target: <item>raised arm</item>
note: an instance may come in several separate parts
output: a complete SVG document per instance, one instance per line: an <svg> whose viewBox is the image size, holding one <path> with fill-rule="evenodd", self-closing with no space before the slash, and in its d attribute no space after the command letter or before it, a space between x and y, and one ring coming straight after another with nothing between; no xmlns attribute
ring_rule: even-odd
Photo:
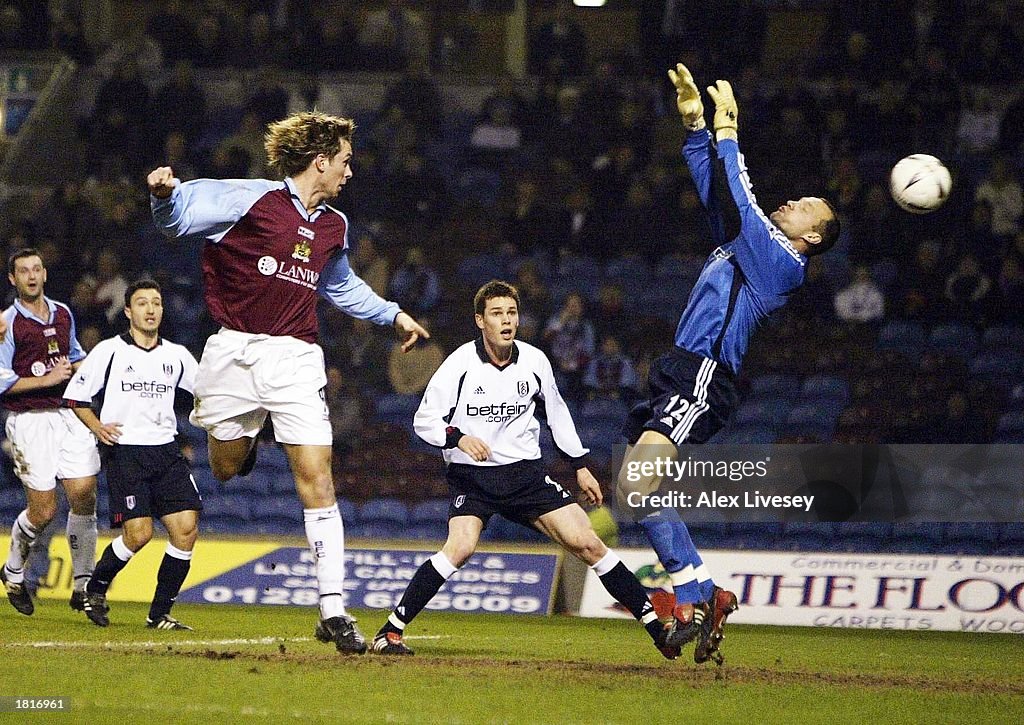
<svg viewBox="0 0 1024 725"><path fill-rule="evenodd" d="M171 167L158 167L147 176L153 220L159 230L167 237L173 238L194 234L202 234L212 241L218 241L267 192L281 187L283 183L260 179L226 180L200 179L183 183L174 176Z"/></svg>
<svg viewBox="0 0 1024 725"><path fill-rule="evenodd" d="M420 338L428 339L430 334L409 315L401 310L397 303L385 300L376 294L351 268L346 250L335 255L325 268L321 278L318 291L322 297L347 314L358 319L367 319L379 325L392 324L403 338L402 349L408 352Z"/></svg>

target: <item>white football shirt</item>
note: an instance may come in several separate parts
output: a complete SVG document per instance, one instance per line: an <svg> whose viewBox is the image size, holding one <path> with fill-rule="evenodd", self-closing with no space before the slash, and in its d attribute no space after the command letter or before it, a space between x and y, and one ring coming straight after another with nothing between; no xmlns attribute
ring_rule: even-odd
<svg viewBox="0 0 1024 725"><path fill-rule="evenodd" d="M173 441L177 433L177 420L174 408L176 391L180 389L192 394L198 364L186 347L161 339L154 348L147 350L141 347L127 334L101 341L89 354L67 385L64 396L71 407L90 405L97 396L101 396L99 416L101 423L118 423L122 425L119 445L161 445Z"/></svg>
<svg viewBox="0 0 1024 725"><path fill-rule="evenodd" d="M510 363L501 368L490 362L481 338L458 347L444 362L431 378L414 418L414 430L426 443L443 448L444 461L483 466L502 465L541 458L539 407L545 415L556 445L564 454L580 463L589 451L581 443L569 410L558 390L550 362L542 351L526 343L515 341ZM487 443L493 453L486 461L479 463L454 445L460 434L476 436Z"/></svg>

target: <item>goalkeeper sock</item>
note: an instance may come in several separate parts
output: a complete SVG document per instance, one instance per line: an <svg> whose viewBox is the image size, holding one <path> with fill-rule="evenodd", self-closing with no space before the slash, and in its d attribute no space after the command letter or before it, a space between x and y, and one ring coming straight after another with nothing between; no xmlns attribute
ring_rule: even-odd
<svg viewBox="0 0 1024 725"><path fill-rule="evenodd" d="M636 619L641 622L653 639L657 640L658 635L664 630L664 626L659 620L652 604L643 587L636 578L613 551L609 550L604 557L591 567L610 595L629 610Z"/></svg>
<svg viewBox="0 0 1024 725"><path fill-rule="evenodd" d="M454 566L443 552L437 552L419 567L397 606L381 629L379 633L401 633L407 624L412 621L437 593L444 584L458 569Z"/></svg>

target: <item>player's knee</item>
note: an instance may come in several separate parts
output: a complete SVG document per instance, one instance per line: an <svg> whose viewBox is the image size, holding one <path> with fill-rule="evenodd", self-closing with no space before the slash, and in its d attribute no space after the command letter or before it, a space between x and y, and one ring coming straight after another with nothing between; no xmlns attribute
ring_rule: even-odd
<svg viewBox="0 0 1024 725"><path fill-rule="evenodd" d="M77 515L88 516L96 513L96 494L95 490L79 491L75 496L69 496L69 504L71 511Z"/></svg>
<svg viewBox="0 0 1024 725"><path fill-rule="evenodd" d="M128 549L134 553L139 551L148 544L152 537L152 529L137 531L130 532L126 531L122 535L123 542Z"/></svg>
<svg viewBox="0 0 1024 725"><path fill-rule="evenodd" d="M592 529L588 529L573 536L566 541L566 546L573 555L589 565L596 563L607 553L608 549Z"/></svg>
<svg viewBox="0 0 1024 725"><path fill-rule="evenodd" d="M449 539L441 550L455 568L460 568L465 564L475 551L475 545L469 542Z"/></svg>
<svg viewBox="0 0 1024 725"><path fill-rule="evenodd" d="M48 525L56 515L57 509L57 501L48 501L29 503L27 516L30 524L39 532Z"/></svg>

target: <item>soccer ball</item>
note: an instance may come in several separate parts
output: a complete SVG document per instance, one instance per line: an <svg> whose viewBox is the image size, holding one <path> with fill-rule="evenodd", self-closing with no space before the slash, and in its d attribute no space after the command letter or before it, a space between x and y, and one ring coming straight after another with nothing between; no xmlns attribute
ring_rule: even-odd
<svg viewBox="0 0 1024 725"><path fill-rule="evenodd" d="M903 210L916 214L926 214L938 209L949 196L952 185L951 175L946 166L936 157L925 154L913 154L902 159L893 167L890 177L890 189L894 200Z"/></svg>

